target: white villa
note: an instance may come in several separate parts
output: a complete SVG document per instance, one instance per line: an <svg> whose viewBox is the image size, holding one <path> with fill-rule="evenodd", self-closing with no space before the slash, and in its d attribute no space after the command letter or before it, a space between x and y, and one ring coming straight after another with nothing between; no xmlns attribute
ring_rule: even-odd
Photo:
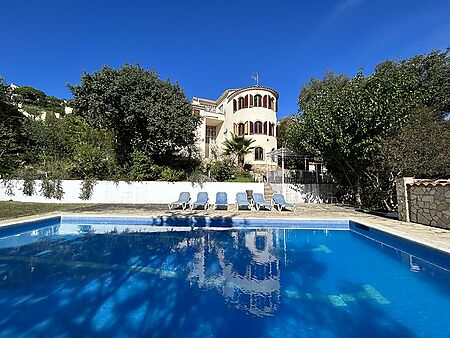
<svg viewBox="0 0 450 338"><path fill-rule="evenodd" d="M228 139L234 134L254 139L256 141L251 145L256 148L245 157L245 163L250 163L257 169L271 169L278 164L267 154L277 148L277 141L276 137L277 127L278 93L273 89L261 86L252 86L239 89L229 89L223 92L217 100L193 97L192 103L194 112L204 118L197 132L197 145L203 158L210 158L215 147L220 152L223 142Z"/></svg>

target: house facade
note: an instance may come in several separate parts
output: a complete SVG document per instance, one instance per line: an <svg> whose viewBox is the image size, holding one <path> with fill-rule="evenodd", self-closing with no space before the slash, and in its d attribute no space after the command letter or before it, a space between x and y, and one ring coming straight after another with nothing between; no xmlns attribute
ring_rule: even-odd
<svg viewBox="0 0 450 338"><path fill-rule="evenodd" d="M249 163L256 169L268 170L277 166L276 161L266 154L277 148L277 115L279 94L273 89L261 86L252 86L244 88L227 90L216 100L194 97L192 103L194 113L202 117L202 122L197 131L197 146L202 157L206 159L211 158L216 154L221 154L223 150L223 142L231 138L233 134L247 137L256 141L251 145L255 147L245 158L245 163Z"/></svg>

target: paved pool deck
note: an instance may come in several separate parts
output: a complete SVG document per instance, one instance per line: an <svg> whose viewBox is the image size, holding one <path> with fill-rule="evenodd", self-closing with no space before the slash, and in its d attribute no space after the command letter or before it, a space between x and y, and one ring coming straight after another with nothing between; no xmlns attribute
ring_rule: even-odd
<svg viewBox="0 0 450 338"><path fill-rule="evenodd" d="M47 216L61 215L106 216L111 217L116 216L165 217L198 217L225 218L270 219L327 220L351 220L370 227L423 244L450 254L450 230L427 226L415 223L408 223L355 210L353 207L329 204L301 204L297 205L295 212L286 211L280 212L274 211L236 210L235 206L229 206L227 210L193 210L168 210L166 205L108 204L97 204L75 209L70 212L58 212L42 215L18 218L13 220L0 221L0 226L9 225L14 222L21 222Z"/></svg>

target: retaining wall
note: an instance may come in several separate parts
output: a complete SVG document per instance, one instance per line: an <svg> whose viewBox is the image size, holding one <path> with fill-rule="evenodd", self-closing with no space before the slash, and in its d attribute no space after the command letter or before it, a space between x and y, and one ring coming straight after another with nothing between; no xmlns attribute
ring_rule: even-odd
<svg viewBox="0 0 450 338"><path fill-rule="evenodd" d="M79 198L82 181L78 180L66 180L62 181L62 187L64 194L62 200L52 199L47 199L38 193L31 196L24 195L22 191L23 181L18 180L16 181L10 181L14 195L8 195L4 182L0 182L0 201L11 200L25 202L66 203L122 203L145 204L166 204L177 200L180 192L187 191L191 193L191 197L195 198L197 193L201 191L207 191L212 204L215 200L215 196L217 192L226 192L228 196L228 203L235 203L236 192L244 192L247 190L252 190L257 193L264 193L264 183L210 182L205 183L201 186L190 182L163 182L159 181L133 182L129 182L97 181L93 189L92 197L88 200L83 200ZM36 191L40 190L41 181L35 181Z"/></svg>
<svg viewBox="0 0 450 338"><path fill-rule="evenodd" d="M448 229L450 229L450 182L430 181L416 180L407 177L397 179L397 194L399 219L403 221L412 222Z"/></svg>

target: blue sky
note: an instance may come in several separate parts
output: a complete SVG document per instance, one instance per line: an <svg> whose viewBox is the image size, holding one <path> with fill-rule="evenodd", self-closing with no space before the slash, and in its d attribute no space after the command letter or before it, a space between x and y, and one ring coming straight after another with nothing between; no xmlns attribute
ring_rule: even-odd
<svg viewBox="0 0 450 338"><path fill-rule="evenodd" d="M4 1L1 6L2 36L0 44L0 74L8 82L36 87L51 95L67 98L71 96L65 83L78 84L82 70L90 72L100 69L103 64L117 67L125 63L140 63L143 67L156 69L161 77L179 81L189 97L196 96L216 99L225 89L253 85L252 73L259 72L260 84L274 88L280 92L279 118L296 112L298 92L311 77L320 77L327 69L354 75L362 66L368 74L376 64L387 59L404 58L438 49L445 50L450 44L450 1L418 0L344 0L238 1L234 0L220 1L139 1L29 0L25 1Z"/></svg>

